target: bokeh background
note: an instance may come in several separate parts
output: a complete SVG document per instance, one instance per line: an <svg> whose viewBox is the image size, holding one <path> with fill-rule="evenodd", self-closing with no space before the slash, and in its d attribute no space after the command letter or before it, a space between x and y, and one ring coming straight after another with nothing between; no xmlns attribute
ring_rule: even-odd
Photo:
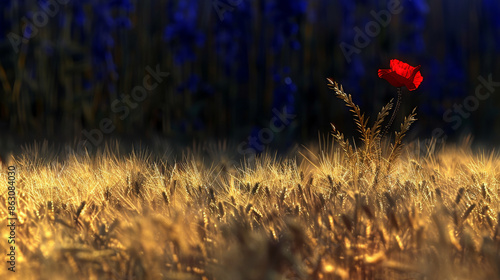
<svg viewBox="0 0 500 280"><path fill-rule="evenodd" d="M401 12L391 14L386 27L372 28L367 45L356 45L357 27L366 35L366 25L376 21L374 15L388 10L388 1L372 0L357 1L345 0L181 0L158 1L96 0L1 0L0 5L0 133L3 143L9 138L19 142L45 138L66 141L85 138L81 131L98 129L102 119L109 118L115 127L112 133L104 133L104 138L148 139L158 136L183 143L216 139L228 139L237 143L256 136L274 117L273 108L281 112L284 108L296 117L265 146L279 148L318 139L318 132L328 134L333 123L349 137L357 135L350 113L326 86L326 77L332 77L339 82L366 114L374 118L381 107L396 95L396 90L376 75L379 68L388 68L390 58L397 58L414 65L420 65L424 81L418 90L405 94L398 121L418 105L418 120L409 137L413 139L430 137L436 128L443 129L450 142L470 133L479 141L492 144L500 140L500 86L471 112L466 111L459 126L442 118L445 112L464 102L480 84L479 76L500 82L500 0L446 0L440 1L400 0ZM141 85L149 67L170 73L158 86L124 118L112 108L113 102L121 102L136 86ZM341 47L342 42L359 49L346 57Z"/></svg>

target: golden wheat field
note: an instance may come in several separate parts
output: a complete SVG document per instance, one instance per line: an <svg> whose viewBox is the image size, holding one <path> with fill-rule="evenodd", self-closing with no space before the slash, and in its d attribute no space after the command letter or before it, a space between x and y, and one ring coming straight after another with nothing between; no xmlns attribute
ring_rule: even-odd
<svg viewBox="0 0 500 280"><path fill-rule="evenodd" d="M119 143L109 143L94 153L49 147L47 142L26 147L23 152L9 156L3 165L0 179L6 186L2 191L1 213L7 224L0 229L5 241L0 243L7 260L0 277L18 279L256 279L500 279L500 175L498 154L494 151L472 150L470 136L459 146L414 142L403 146L403 138L416 118L415 108L403 121L393 139L384 136L393 119L382 129L385 120L393 106L392 100L380 110L372 126L351 97L332 80L330 84L338 97L349 107L360 135L359 142L349 140L333 126L333 137L320 137L319 144L296 148L284 155L265 153L252 160L243 159L235 166L228 143L194 145L179 152L178 148L147 149L142 148L125 151Z"/></svg>
<svg viewBox="0 0 500 280"><path fill-rule="evenodd" d="M4 261L0 279L498 279L500 275L499 178L499 158L495 152L473 152L466 147L439 149L421 157L413 153L416 143L408 144L389 172L377 172L377 166L367 161L349 158L340 145L323 143L319 146L303 148L282 158L266 155L257 158L255 162L235 168L224 166L224 149L201 149L188 151L180 158L144 151L122 153L118 146L109 145L95 155L83 155L56 153L46 146L32 146L3 165L0 181L8 182L7 165L16 166L17 209L15 274L7 270L9 264ZM2 226L1 252L9 252L9 227ZM5 187L2 191L1 215L8 216L7 192Z"/></svg>

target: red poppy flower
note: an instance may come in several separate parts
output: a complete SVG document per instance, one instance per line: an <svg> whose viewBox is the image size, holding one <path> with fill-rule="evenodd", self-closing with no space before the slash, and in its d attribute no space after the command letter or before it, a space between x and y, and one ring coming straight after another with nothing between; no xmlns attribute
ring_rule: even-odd
<svg viewBox="0 0 500 280"><path fill-rule="evenodd" d="M399 87L405 86L411 91L417 89L423 80L423 78L419 70L421 66L419 65L415 67L411 66L408 64L393 58L390 62L390 69L378 69L378 76L388 81L392 86Z"/></svg>

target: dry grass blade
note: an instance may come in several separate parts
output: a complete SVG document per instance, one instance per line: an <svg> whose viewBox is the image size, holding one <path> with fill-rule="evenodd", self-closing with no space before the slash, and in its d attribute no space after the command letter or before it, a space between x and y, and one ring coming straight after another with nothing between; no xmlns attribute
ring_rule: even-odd
<svg viewBox="0 0 500 280"><path fill-rule="evenodd" d="M252 189L251 192L252 195L256 195L258 192L260 186L258 182L257 182Z"/></svg>
<svg viewBox="0 0 500 280"><path fill-rule="evenodd" d="M412 111L410 115L406 117L401 125L401 129L399 132L395 132L395 140L393 145L392 146L391 152L388 158L388 162L387 173L389 173L394 162L399 156L401 152L402 146L402 140L406 134L410 127L417 119L415 118L416 116L416 106Z"/></svg>
<svg viewBox="0 0 500 280"><path fill-rule="evenodd" d="M165 204L168 205L170 204L170 199L168 194L164 191L163 190L162 194Z"/></svg>
<svg viewBox="0 0 500 280"><path fill-rule="evenodd" d="M378 114L375 122L371 129L371 139L374 139L381 133L382 125L385 119L389 114L393 106L393 99L391 99L381 110Z"/></svg>
<svg viewBox="0 0 500 280"><path fill-rule="evenodd" d="M457 195L455 199L455 205L457 205L458 206L463 196L465 190L466 189L462 187L458 190Z"/></svg>
<svg viewBox="0 0 500 280"><path fill-rule="evenodd" d="M378 151L375 153L380 157L382 153L381 149L382 133L381 128L382 130L382 125L385 119L389 114L393 106L393 99L391 99L381 110L378 114L375 122L372 128L371 129L371 134L365 149L365 155L369 155L372 150L373 143L374 145L376 141L376 139L378 139ZM380 162L377 164L380 165Z"/></svg>
<svg viewBox="0 0 500 280"><path fill-rule="evenodd" d="M464 222L468 217L476 206L476 204L473 204L469 206L464 213L462 217L462 222Z"/></svg>
<svg viewBox="0 0 500 280"><path fill-rule="evenodd" d="M76 222L78 220L86 204L86 201L82 201L82 202L79 207L78 207L76 212L75 214L75 218L74 218Z"/></svg>
<svg viewBox="0 0 500 280"><path fill-rule="evenodd" d="M369 118L365 118L364 114L362 114L360 108L354 103L350 94L346 94L341 86L334 82L328 85L335 91L337 97L345 102L347 106L351 108L350 110L353 114L358 130L361 134L361 138L365 145L369 146L371 133L369 128L367 128L367 125Z"/></svg>
<svg viewBox="0 0 500 280"><path fill-rule="evenodd" d="M224 207L222 203L222 202L219 201L218 206L219 214L221 218L223 218L225 214Z"/></svg>
<svg viewBox="0 0 500 280"><path fill-rule="evenodd" d="M354 158L354 150L351 144L346 140L345 139L343 134L339 131L335 130L335 127L332 125L334 132L332 135L334 136L344 152L348 159L350 160Z"/></svg>

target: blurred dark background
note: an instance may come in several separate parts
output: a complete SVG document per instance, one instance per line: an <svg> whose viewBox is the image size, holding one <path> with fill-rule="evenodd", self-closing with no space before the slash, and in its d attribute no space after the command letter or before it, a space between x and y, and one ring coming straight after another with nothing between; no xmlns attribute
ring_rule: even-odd
<svg viewBox="0 0 500 280"><path fill-rule="evenodd" d="M500 83L500 0L460 0L427 1L423 0L380 1L322 0L205 0L162 1L92 0L1 0L0 8L0 138L24 141L43 138L70 141L77 139L92 140L98 144L101 138L147 139L158 136L186 143L216 139L229 139L238 143L246 141L244 148L282 147L317 139L319 133L330 133L332 123L349 137L356 136L351 114L326 86L326 77L334 77L367 115L374 119L381 107L396 95L396 89L377 76L378 68L389 68L389 59L396 58L413 65L422 65L423 84L414 92L404 91L404 100L396 122L418 105L418 121L408 137L422 139L437 135L451 141L470 133L479 141L494 143L500 140L499 95ZM477 87L482 84L480 77L494 81L493 86L480 88L481 100L475 94ZM290 115L283 126L276 114L285 110ZM150 92L136 86L154 85L158 85ZM151 71L162 72L156 79L149 79Z"/></svg>

